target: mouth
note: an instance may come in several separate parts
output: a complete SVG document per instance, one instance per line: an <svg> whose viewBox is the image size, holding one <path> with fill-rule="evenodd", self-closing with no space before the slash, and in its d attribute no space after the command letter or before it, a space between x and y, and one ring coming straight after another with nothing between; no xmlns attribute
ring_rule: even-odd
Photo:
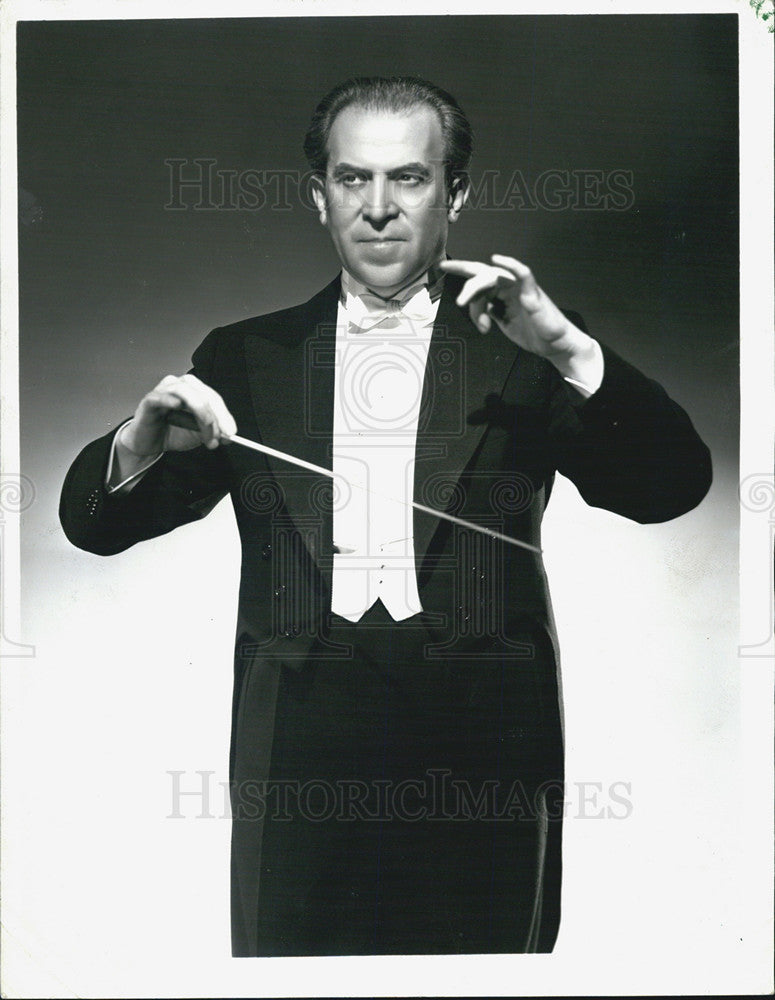
<svg viewBox="0 0 775 1000"><path fill-rule="evenodd" d="M406 240L390 237L385 238L381 237L379 238L371 238L359 240L357 242L372 252L388 252L393 250Z"/></svg>

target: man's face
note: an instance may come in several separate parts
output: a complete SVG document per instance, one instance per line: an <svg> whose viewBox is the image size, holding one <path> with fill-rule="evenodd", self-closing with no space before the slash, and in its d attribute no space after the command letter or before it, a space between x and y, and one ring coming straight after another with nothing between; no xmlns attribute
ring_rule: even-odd
<svg viewBox="0 0 775 1000"><path fill-rule="evenodd" d="M455 220L465 200L465 191L447 197L444 172L444 146L439 119L432 109L422 104L407 113L377 112L351 104L337 116L330 131L326 177L313 192L322 223L326 224L343 267L371 290L388 299L418 277L444 255L449 222Z"/></svg>

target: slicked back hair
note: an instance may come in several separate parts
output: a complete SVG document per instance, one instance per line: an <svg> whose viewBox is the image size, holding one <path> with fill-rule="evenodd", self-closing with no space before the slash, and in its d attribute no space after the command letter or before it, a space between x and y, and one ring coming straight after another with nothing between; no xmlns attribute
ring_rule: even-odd
<svg viewBox="0 0 775 1000"><path fill-rule="evenodd" d="M324 175L327 167L329 134L337 115L351 105L378 112L407 113L419 106L427 106L435 112L440 123L444 146L445 179L448 193L459 183L467 183L469 165L473 147L473 133L470 123L454 97L434 84L417 77L353 77L336 86L324 97L315 110L304 140L304 152L313 171Z"/></svg>

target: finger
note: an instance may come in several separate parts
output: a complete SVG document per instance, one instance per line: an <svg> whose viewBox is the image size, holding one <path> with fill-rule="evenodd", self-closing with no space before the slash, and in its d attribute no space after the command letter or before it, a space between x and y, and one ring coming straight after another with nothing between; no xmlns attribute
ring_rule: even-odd
<svg viewBox="0 0 775 1000"><path fill-rule="evenodd" d="M462 260L442 260L439 265L442 270L448 273L457 274L466 277L471 277L479 273L482 269L490 266L481 262Z"/></svg>
<svg viewBox="0 0 775 1000"><path fill-rule="evenodd" d="M160 411L165 411L178 409L183 406L181 399L173 393L168 391L156 389L148 393L141 402L142 407L149 408Z"/></svg>
<svg viewBox="0 0 775 1000"><path fill-rule="evenodd" d="M487 315L489 325L488 329L493 327L494 323L499 330L508 336L508 322L500 311L493 308L494 303L491 303Z"/></svg>
<svg viewBox="0 0 775 1000"><path fill-rule="evenodd" d="M180 380L180 376L172 375L168 375L163 378L160 381L154 388L153 392L162 392L172 385L176 384Z"/></svg>
<svg viewBox="0 0 775 1000"><path fill-rule="evenodd" d="M167 424L174 423L197 432L198 428L195 418L190 417L192 424L184 424L174 418L179 417L184 405L180 398L172 393L162 389L151 391L140 401L131 424L134 434L133 438L134 444L128 444L127 435L123 435L122 442L137 454L146 454L162 451L165 445Z"/></svg>
<svg viewBox="0 0 775 1000"><path fill-rule="evenodd" d="M487 333L490 331L492 324L491 318L487 311L482 311L475 319L472 315L472 319L479 330L483 333Z"/></svg>
<svg viewBox="0 0 775 1000"><path fill-rule="evenodd" d="M157 389L172 395L179 400L179 405L185 407L191 414L194 422L192 428L200 433L203 443L212 448L217 446L222 434L229 435L236 433L236 423L227 408L222 398L217 392L190 373L179 377L167 376L161 381Z"/></svg>
<svg viewBox="0 0 775 1000"><path fill-rule="evenodd" d="M482 333L487 333L491 328L491 321L489 311L492 304L490 300L484 295L480 295L473 299L468 306L469 315L472 321Z"/></svg>
<svg viewBox="0 0 775 1000"><path fill-rule="evenodd" d="M534 275L529 267L512 257L499 254L494 254L490 256L493 264L506 269L515 275L522 283L521 293L524 295L538 294L539 290Z"/></svg>
<svg viewBox="0 0 775 1000"><path fill-rule="evenodd" d="M480 296L469 305L469 315L474 323L483 334L492 330L493 320L497 322L498 327L505 332L506 324L505 318L506 308L502 299L485 297Z"/></svg>
<svg viewBox="0 0 775 1000"><path fill-rule="evenodd" d="M502 273L492 274L481 275L469 280L457 300L464 308L467 303L471 320L482 333L488 333L492 327L491 314L502 316L505 312L505 304L498 293L505 285L513 285L516 279L512 276Z"/></svg>
<svg viewBox="0 0 775 1000"><path fill-rule="evenodd" d="M163 424L167 419L167 415L171 412L178 410L184 406L182 400L176 395L163 388L158 387L148 393L140 402L135 415L135 419L154 421Z"/></svg>
<svg viewBox="0 0 775 1000"><path fill-rule="evenodd" d="M142 414L173 423L176 426L198 432L198 424L193 414L188 412L187 405L181 396L175 391L181 380L180 376L168 375L163 378L152 391L143 398L138 409L138 415ZM169 420L170 415L178 413L177 419Z"/></svg>
<svg viewBox="0 0 775 1000"><path fill-rule="evenodd" d="M167 422L173 426L198 433L198 425L195 417L181 404L181 408L177 410L171 410L167 418Z"/></svg>
<svg viewBox="0 0 775 1000"><path fill-rule="evenodd" d="M180 399L196 420L197 429L204 444L209 448L216 448L219 442L220 430L217 418L207 397L198 386L188 383L181 377L176 383L169 385L166 392Z"/></svg>
<svg viewBox="0 0 775 1000"><path fill-rule="evenodd" d="M474 298L490 291L494 291L507 285L514 285L518 281L513 274L502 269L489 267L466 282L456 300L459 306L464 307L470 303Z"/></svg>
<svg viewBox="0 0 775 1000"><path fill-rule="evenodd" d="M215 390L192 374L189 373L181 377L184 382L192 384L208 403L215 416L218 423L219 432L227 437L237 433L236 421L228 409L221 395Z"/></svg>
<svg viewBox="0 0 775 1000"><path fill-rule="evenodd" d="M502 267L514 273L518 278L523 279L531 274L529 267L511 256L500 254L492 254L490 259L494 265Z"/></svg>

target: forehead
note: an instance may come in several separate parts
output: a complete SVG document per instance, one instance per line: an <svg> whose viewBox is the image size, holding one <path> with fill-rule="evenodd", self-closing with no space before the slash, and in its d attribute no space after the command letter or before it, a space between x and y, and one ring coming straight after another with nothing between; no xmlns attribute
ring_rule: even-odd
<svg viewBox="0 0 775 1000"><path fill-rule="evenodd" d="M406 112L379 111L351 105L338 114L331 128L328 141L329 169L341 162L370 169L387 169L412 162L420 162L428 165L441 164L443 160L443 138L438 117L431 107L420 105Z"/></svg>

